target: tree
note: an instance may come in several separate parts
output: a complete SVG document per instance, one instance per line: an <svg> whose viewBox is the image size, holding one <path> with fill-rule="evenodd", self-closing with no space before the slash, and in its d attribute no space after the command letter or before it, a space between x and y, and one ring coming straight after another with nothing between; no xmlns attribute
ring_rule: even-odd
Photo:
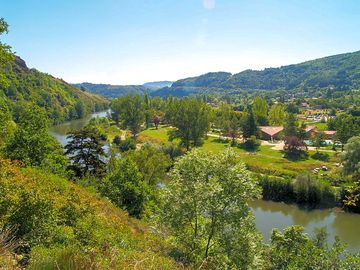
<svg viewBox="0 0 360 270"><path fill-rule="evenodd" d="M88 174L100 177L104 175L106 171L106 165L104 161L105 153L102 147L100 136L97 130L92 128L87 127L82 129L75 131L71 133L67 137L69 141L65 148L65 154L69 156L71 161L71 165L69 167L70 170L74 171L76 177L83 177Z"/></svg>
<svg viewBox="0 0 360 270"><path fill-rule="evenodd" d="M155 115L153 121L154 124L156 129L158 129L158 128L160 121L160 117L157 115Z"/></svg>
<svg viewBox="0 0 360 270"><path fill-rule="evenodd" d="M231 137L232 141L232 145L235 145L235 141L239 134L239 125L240 121L239 120L235 114L233 114L229 123L229 129L227 135L227 136Z"/></svg>
<svg viewBox="0 0 360 270"><path fill-rule="evenodd" d="M283 105L283 104L278 103L272 105L269 112L269 124L273 126L281 126L284 124L285 116L285 109Z"/></svg>
<svg viewBox="0 0 360 270"><path fill-rule="evenodd" d="M284 140L284 150L286 154L290 156L297 157L301 156L307 149L307 148L306 144L302 140L295 136L286 136Z"/></svg>
<svg viewBox="0 0 360 270"><path fill-rule="evenodd" d="M15 160L19 160L27 165L34 166L40 166L45 159L55 152L62 155L61 146L55 138L48 134L48 121L45 110L35 105L30 104L26 106L20 114L18 124L14 133L6 142L4 149L5 156L10 159Z"/></svg>
<svg viewBox="0 0 360 270"><path fill-rule="evenodd" d="M344 146L351 137L357 134L358 130L358 128L354 125L353 118L354 117L349 116L345 116L343 115L336 120L336 137L341 143L342 147L342 151L344 150Z"/></svg>
<svg viewBox="0 0 360 270"><path fill-rule="evenodd" d="M154 113L151 106L151 98L150 98L148 93L146 92L144 95L144 109L145 121L146 129L148 129L151 123L151 121L153 118Z"/></svg>
<svg viewBox="0 0 360 270"><path fill-rule="evenodd" d="M0 147L4 144L7 138L11 137L14 132L16 128L16 124L15 123L12 119L12 115L10 110L8 106L5 101L1 97L0 100Z"/></svg>
<svg viewBox="0 0 360 270"><path fill-rule="evenodd" d="M189 150L191 145L195 146L199 146L202 142L202 138L206 135L209 129L210 119L210 108L201 100L194 98L187 99L181 99L173 101L171 116L169 121L176 129L170 131L170 139L172 140L178 137L181 141L181 144Z"/></svg>
<svg viewBox="0 0 360 270"><path fill-rule="evenodd" d="M176 245L182 253L185 260L197 269L202 265L208 268L233 269L231 268L253 269L254 258L258 244L259 237L254 225L252 215L248 205L248 201L260 195L256 182L251 177L250 172L246 170L244 164L239 163L233 150L229 149L220 154L214 155L195 149L177 160L170 174L171 180L163 194L164 203L162 211L160 212L162 224L166 226L171 234Z"/></svg>
<svg viewBox="0 0 360 270"><path fill-rule="evenodd" d="M142 173L143 179L149 186L154 186L164 179L165 174L170 165L170 158L166 155L159 149L153 145L149 144L144 144L140 150L131 152L128 157L136 163L139 170Z"/></svg>
<svg viewBox="0 0 360 270"><path fill-rule="evenodd" d="M242 128L243 138L246 140L252 136L257 136L258 134L258 129L256 123L251 107L249 107L247 112L242 123Z"/></svg>
<svg viewBox="0 0 360 270"><path fill-rule="evenodd" d="M358 269L359 256L357 255L346 254L346 249L340 242L338 238L335 238L335 243L331 246L328 245L326 239L327 235L323 228L315 231L315 235L312 239L304 232L304 228L299 226L291 226L293 227L286 228L283 233L276 229L273 230L270 241L270 245L267 253L266 254L268 264L265 269L272 270L301 269L321 269L334 270L343 269L345 270Z"/></svg>
<svg viewBox="0 0 360 270"><path fill-rule="evenodd" d="M148 187L146 183L142 180L142 176L137 167L135 163L131 159L127 158L122 158L116 161L114 169L107 175L101 184L101 193L105 196L109 198L114 204L124 209L132 216L139 218L141 217L144 211L145 207L145 203L147 199Z"/></svg>
<svg viewBox="0 0 360 270"><path fill-rule="evenodd" d="M144 111L145 111L144 101L140 95L131 94L126 96L120 97L112 102L111 108L112 112L112 117L116 122L121 124L123 128L129 128L132 133L134 138L136 137L140 130L141 124L143 124L145 120L145 115Z"/></svg>
<svg viewBox="0 0 360 270"><path fill-rule="evenodd" d="M360 179L360 136L356 136L358 137L354 137L350 138L344 148L344 152L341 157L343 165L343 172L347 175L352 175L354 179Z"/></svg>
<svg viewBox="0 0 360 270"><path fill-rule="evenodd" d="M287 113L286 115L284 129L284 135L287 136L297 136L298 134L298 125L296 117L296 115L292 113Z"/></svg>
<svg viewBox="0 0 360 270"><path fill-rule="evenodd" d="M5 44L0 41L0 86L4 86L5 87L9 86L8 80L6 76L8 72L6 71L5 73L5 68L10 62L14 60L14 55L11 50L11 47ZM0 38L3 33L8 33L8 28L9 26L6 21L2 18L0 18Z"/></svg>
<svg viewBox="0 0 360 270"><path fill-rule="evenodd" d="M317 153L318 152L320 147L321 147L324 142L325 138L325 136L323 132L318 132L315 137L314 140L314 145L316 149Z"/></svg>
<svg viewBox="0 0 360 270"><path fill-rule="evenodd" d="M255 118L258 125L267 125L268 121L267 117L268 113L268 107L267 102L264 98L257 96L257 98L256 96L252 105L252 110Z"/></svg>

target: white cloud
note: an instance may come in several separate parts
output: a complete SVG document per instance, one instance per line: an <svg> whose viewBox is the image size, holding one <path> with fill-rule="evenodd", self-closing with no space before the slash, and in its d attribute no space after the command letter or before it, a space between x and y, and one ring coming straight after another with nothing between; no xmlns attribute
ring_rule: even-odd
<svg viewBox="0 0 360 270"><path fill-rule="evenodd" d="M215 0L203 0L203 4L204 8L210 10L215 8Z"/></svg>

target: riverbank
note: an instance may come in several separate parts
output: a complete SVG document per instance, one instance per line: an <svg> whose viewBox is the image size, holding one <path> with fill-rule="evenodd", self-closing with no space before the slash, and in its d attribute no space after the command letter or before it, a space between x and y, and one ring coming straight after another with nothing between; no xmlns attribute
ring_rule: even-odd
<svg viewBox="0 0 360 270"><path fill-rule="evenodd" d="M289 226L294 225L304 226L306 232L311 235L314 229L320 227L326 227L328 234L327 238L331 244L335 236L339 236L342 241L349 244L348 250L352 252L356 252L360 250L360 236L357 232L357 227L360 222L360 215L344 212L339 208L315 209L307 209L294 204L264 200L257 200L250 203L250 206L254 213L256 226L263 235L265 241L268 241L273 228L283 229ZM270 146L262 146L259 153L249 154L241 149L236 148L236 151L241 155L241 159L245 158L246 162L254 162L253 165L259 163L259 155L262 159L266 159L266 165L275 168L288 163L284 163L281 153L277 154ZM66 134L71 130L79 129L83 127L89 122L91 118L99 116L106 116L107 111L97 113L93 114L83 119L75 120L51 127L50 131L62 144L66 144ZM152 129L145 130L139 135L140 139L151 138L152 142L162 143L167 141L167 130L162 127L158 130ZM209 138L202 147L206 150L217 151L222 151L226 148L228 144L216 142L217 138ZM285 170L291 173L296 171L296 167L289 167ZM302 168L309 168L311 162L305 162ZM124 139L124 134L122 131L120 135Z"/></svg>

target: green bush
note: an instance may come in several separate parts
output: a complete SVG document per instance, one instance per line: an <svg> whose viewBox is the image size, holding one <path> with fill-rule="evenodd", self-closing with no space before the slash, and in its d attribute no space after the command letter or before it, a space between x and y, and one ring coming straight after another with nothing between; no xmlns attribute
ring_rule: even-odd
<svg viewBox="0 0 360 270"><path fill-rule="evenodd" d="M327 160L328 162L330 158L329 154L325 153L318 152L314 153L312 156L311 154L311 158L316 159L314 160L319 160L327 162Z"/></svg>
<svg viewBox="0 0 360 270"><path fill-rule="evenodd" d="M136 148L136 142L135 140L131 138L128 138L120 142L119 147L119 148L121 152L125 152L131 150L135 150Z"/></svg>
<svg viewBox="0 0 360 270"><path fill-rule="evenodd" d="M291 179L273 176L266 175L262 175L258 177L260 185L262 188L262 193L263 199L268 200L279 201L283 201L290 202L294 201L295 197L292 181Z"/></svg>

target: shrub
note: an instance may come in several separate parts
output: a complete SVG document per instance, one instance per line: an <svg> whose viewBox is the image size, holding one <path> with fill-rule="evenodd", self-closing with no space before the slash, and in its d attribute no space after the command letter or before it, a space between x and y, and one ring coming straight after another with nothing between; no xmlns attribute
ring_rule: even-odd
<svg viewBox="0 0 360 270"><path fill-rule="evenodd" d="M136 142L135 140L131 138L128 138L120 142L119 147L119 148L121 152L125 152L131 150L135 150L136 148Z"/></svg>
<svg viewBox="0 0 360 270"><path fill-rule="evenodd" d="M246 140L243 144L240 145L240 147L248 151L256 151L260 145L260 141L256 139L256 136L251 136L250 138Z"/></svg>
<svg viewBox="0 0 360 270"><path fill-rule="evenodd" d="M266 175L262 175L258 177L260 185L262 188L262 193L263 199L267 200L280 201L284 201L289 202L294 201L295 197L293 186L291 179L273 176Z"/></svg>
<svg viewBox="0 0 360 270"><path fill-rule="evenodd" d="M311 156L313 159L318 160L325 161L325 162L329 161L330 156L328 155L330 154L325 153L317 152L312 155Z"/></svg>
<svg viewBox="0 0 360 270"><path fill-rule="evenodd" d="M298 175L296 179L294 184L294 188L296 193L296 199L297 203L303 204L310 203L314 204L319 202L320 200L321 194L319 194L319 190L316 182L311 178L309 174L305 175Z"/></svg>

